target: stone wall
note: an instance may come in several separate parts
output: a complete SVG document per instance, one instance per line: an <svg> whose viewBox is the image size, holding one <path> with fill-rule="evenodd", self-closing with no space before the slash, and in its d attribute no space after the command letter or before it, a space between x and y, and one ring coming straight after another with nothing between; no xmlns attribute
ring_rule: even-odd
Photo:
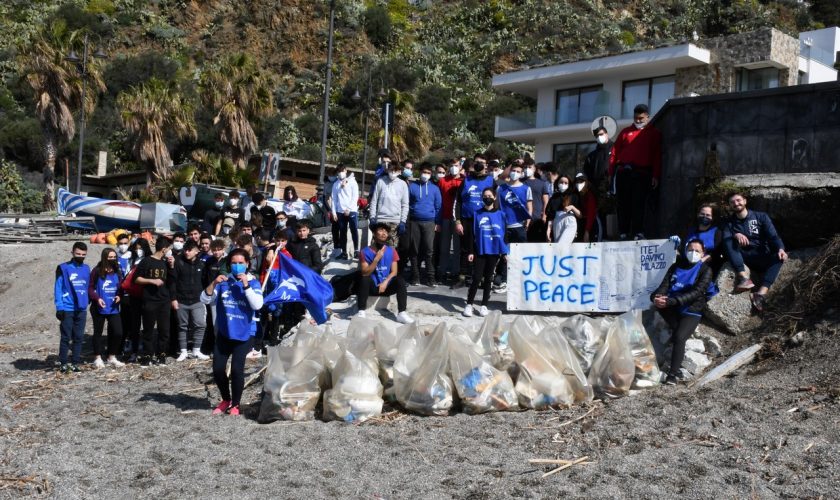
<svg viewBox="0 0 840 500"><path fill-rule="evenodd" d="M757 65L780 68L780 86L796 85L798 78L799 41L774 28L765 28L756 31L701 40L695 43L711 52L710 64L677 69L675 73L675 96L679 97L688 96L692 94L707 95L737 91L737 74L740 68L746 65Z"/></svg>
<svg viewBox="0 0 840 500"><path fill-rule="evenodd" d="M716 151L722 176L767 174L839 172L840 166L840 81L809 85L801 85L755 91L672 99L653 117L653 124L663 132L663 175L658 195L656 215L647 231L652 237L679 234L691 224L695 214L694 192L703 179L705 162L710 151ZM827 213L823 216L837 218L836 213ZM767 207L772 216L774 208Z"/></svg>

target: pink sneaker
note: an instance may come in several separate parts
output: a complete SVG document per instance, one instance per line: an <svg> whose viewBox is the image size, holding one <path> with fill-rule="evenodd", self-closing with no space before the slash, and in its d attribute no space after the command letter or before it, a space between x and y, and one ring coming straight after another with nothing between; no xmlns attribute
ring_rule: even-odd
<svg viewBox="0 0 840 500"><path fill-rule="evenodd" d="M237 404L236 406L231 406L228 411L228 414L232 416L239 416L240 414L240 408Z"/></svg>
<svg viewBox="0 0 840 500"><path fill-rule="evenodd" d="M230 409L232 405L230 400L222 400L216 407L211 414L216 415L222 414L226 412Z"/></svg>

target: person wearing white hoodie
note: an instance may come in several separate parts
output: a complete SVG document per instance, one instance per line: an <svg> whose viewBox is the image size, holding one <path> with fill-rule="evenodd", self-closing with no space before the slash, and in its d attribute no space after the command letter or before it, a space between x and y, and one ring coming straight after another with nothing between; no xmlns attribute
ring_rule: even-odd
<svg viewBox="0 0 840 500"><path fill-rule="evenodd" d="M389 165L388 174L380 177L376 182L373 196L370 205L370 224L385 223L389 228L388 244L395 248L399 247L399 240L406 232L406 223L409 211L409 191L407 182L399 177L403 171L403 167L397 163Z"/></svg>
<svg viewBox="0 0 840 500"><path fill-rule="evenodd" d="M331 190L332 196L331 208L333 219L338 221L339 231L338 245L335 247L341 251L339 259L348 259L347 248L347 238L348 226L351 233L354 251L354 258L358 257L359 244L358 225L358 210L359 188L352 172L348 172L346 166L340 164L337 168L337 176Z"/></svg>

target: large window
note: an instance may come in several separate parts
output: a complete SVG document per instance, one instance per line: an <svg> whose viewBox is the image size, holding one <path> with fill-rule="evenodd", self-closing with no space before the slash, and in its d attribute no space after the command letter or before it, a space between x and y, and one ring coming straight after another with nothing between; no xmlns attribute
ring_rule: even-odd
<svg viewBox="0 0 840 500"><path fill-rule="evenodd" d="M561 174L568 175L572 177L577 173L582 171L584 161L588 153L595 149L596 145L595 141L590 142L566 144L555 144L553 148L553 161Z"/></svg>
<svg viewBox="0 0 840 500"><path fill-rule="evenodd" d="M674 96L675 83L674 76L666 76L662 77L630 81L624 82L622 96L622 118L632 118L635 106L639 104L645 104L649 106L651 115L655 114L665 103L666 101Z"/></svg>
<svg viewBox="0 0 840 500"><path fill-rule="evenodd" d="M775 68L750 69L742 68L738 71L737 90L741 91L775 88L779 87L779 69Z"/></svg>
<svg viewBox="0 0 840 500"><path fill-rule="evenodd" d="M605 114L608 101L608 97L602 89L601 85L589 87L561 90L557 91L556 97L555 118L555 125L560 125L590 122L596 117Z"/></svg>

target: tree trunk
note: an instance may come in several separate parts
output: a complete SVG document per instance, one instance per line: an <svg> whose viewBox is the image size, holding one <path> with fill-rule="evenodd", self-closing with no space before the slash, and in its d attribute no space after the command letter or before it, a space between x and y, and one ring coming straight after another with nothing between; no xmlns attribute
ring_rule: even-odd
<svg viewBox="0 0 840 500"><path fill-rule="evenodd" d="M242 154L241 152L234 148L231 148L231 158L233 163L237 170L242 170L246 168L247 164L247 156Z"/></svg>
<svg viewBox="0 0 840 500"><path fill-rule="evenodd" d="M44 193L43 200L43 207L45 211L56 211L55 186L55 166L57 151L55 141L55 137L52 133L45 131L44 135L45 141L44 149L45 157L45 164L43 168Z"/></svg>

